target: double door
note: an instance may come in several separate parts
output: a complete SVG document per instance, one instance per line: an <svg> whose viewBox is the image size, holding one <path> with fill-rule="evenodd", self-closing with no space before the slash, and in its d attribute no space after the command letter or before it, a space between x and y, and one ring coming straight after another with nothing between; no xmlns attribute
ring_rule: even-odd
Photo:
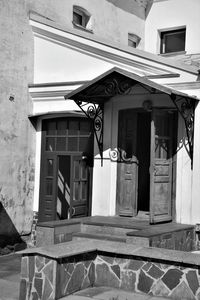
<svg viewBox="0 0 200 300"><path fill-rule="evenodd" d="M134 110L128 110L120 111L119 118L119 124L118 147L121 155L118 164L117 189L117 214L123 216L135 216L142 211L149 219L151 223L169 221L172 219L175 184L175 166L176 132L177 117L175 110L155 109L151 112L147 112Z"/></svg>

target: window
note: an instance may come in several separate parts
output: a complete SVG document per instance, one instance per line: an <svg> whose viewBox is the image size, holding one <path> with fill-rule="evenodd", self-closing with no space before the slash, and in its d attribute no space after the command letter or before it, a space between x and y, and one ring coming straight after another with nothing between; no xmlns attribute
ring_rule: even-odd
<svg viewBox="0 0 200 300"><path fill-rule="evenodd" d="M135 48L137 47L141 39L140 38L140 37L135 34L131 33L128 33L128 46Z"/></svg>
<svg viewBox="0 0 200 300"><path fill-rule="evenodd" d="M181 29L168 31L166 31L160 32L161 44L160 52L161 54L165 54L169 53L185 51L185 43L186 29L184 28Z"/></svg>
<svg viewBox="0 0 200 300"><path fill-rule="evenodd" d="M90 31L91 31L90 25L91 25L89 21L90 21L91 17L90 13L83 8L78 6L73 6L73 20L72 22L75 27L81 29L86 29Z"/></svg>

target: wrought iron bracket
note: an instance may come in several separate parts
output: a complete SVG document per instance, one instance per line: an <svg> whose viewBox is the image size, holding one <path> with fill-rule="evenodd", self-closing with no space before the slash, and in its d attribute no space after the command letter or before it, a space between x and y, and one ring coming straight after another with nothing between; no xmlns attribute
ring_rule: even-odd
<svg viewBox="0 0 200 300"><path fill-rule="evenodd" d="M191 165L193 168L193 150L194 130L194 121L195 105L195 101L189 98L185 97L178 97L172 93L171 98L173 102L183 119L185 124L185 126L188 142L189 150L189 154L191 161Z"/></svg>
<svg viewBox="0 0 200 300"><path fill-rule="evenodd" d="M92 124L94 133L98 147L101 159L101 165L103 165L103 117L104 107L103 105L85 102L74 100L81 110L86 116L86 117L92 121Z"/></svg>

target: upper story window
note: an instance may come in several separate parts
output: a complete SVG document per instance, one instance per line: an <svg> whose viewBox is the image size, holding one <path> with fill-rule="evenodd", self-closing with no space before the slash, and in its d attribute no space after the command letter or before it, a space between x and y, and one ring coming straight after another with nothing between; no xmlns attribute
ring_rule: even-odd
<svg viewBox="0 0 200 300"><path fill-rule="evenodd" d="M135 34L132 33L128 33L128 46L135 48L137 47L141 39L140 37Z"/></svg>
<svg viewBox="0 0 200 300"><path fill-rule="evenodd" d="M79 6L73 6L73 20L72 22L75 27L82 29L84 29L88 31L92 31L91 29L90 18L91 20L91 15L88 11L83 8Z"/></svg>
<svg viewBox="0 0 200 300"><path fill-rule="evenodd" d="M160 44L160 53L163 54L173 53L185 51L185 44L186 28L182 28L180 29L173 30L167 31L161 31L160 34L161 43Z"/></svg>

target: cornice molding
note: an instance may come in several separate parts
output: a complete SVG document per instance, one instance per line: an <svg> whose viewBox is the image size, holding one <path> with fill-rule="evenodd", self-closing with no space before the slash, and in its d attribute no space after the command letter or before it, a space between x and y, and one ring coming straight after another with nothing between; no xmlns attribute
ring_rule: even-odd
<svg viewBox="0 0 200 300"><path fill-rule="evenodd" d="M168 74L170 78L173 74L173 76L177 76L177 73L167 71L163 68L153 66L150 64L139 62L133 59L128 58L123 56L123 53L119 54L112 53L112 52L100 49L97 47L92 46L85 43L68 38L64 37L37 27L33 27L33 30L36 36L41 38L63 46L73 49L81 53L87 53L93 56L104 60L110 63L114 63L120 67L123 65L128 68L135 68L135 72L141 76L156 75L160 76L165 75L167 78Z"/></svg>
<svg viewBox="0 0 200 300"><path fill-rule="evenodd" d="M124 58L124 54L128 55L132 55L134 57L123 63L130 65L131 62L137 64L138 62L134 59L138 58L146 60L149 63L139 63L139 69L143 65L151 68L152 73L154 68L154 70L159 69L166 73L166 70L162 69L162 67L153 67L149 64L152 62L159 64L164 67L168 67L173 68L187 72L195 75L199 74L196 67L184 65L180 63L174 62L173 63L170 59L166 59L150 53L137 49L132 49L129 47L122 47L121 45L107 42L107 41L99 39L95 37L91 37L90 34L84 33L78 33L73 30L70 30L59 25L53 22L37 16L33 14L30 15L30 20L33 31L36 34L50 38L55 39L59 44L59 42L73 46L77 48L81 46L81 50L87 51L105 58L103 50L99 49L98 45L100 45L108 48L106 53L112 55L111 51L119 51L119 55L115 55L112 59L117 61L117 58L121 59ZM62 32L62 36L54 33L57 30ZM87 40L93 43L93 47L84 41ZM82 41L77 41L77 38L85 40ZM64 37L64 33L68 35L68 37ZM94 48L94 43L98 44ZM49 27L47 28L44 31L44 27ZM97 53L93 50L96 49ZM76 43L76 45L73 44Z"/></svg>
<svg viewBox="0 0 200 300"><path fill-rule="evenodd" d="M200 89L200 81L195 81L197 82L188 82L176 83L166 84L166 86L168 86L174 89L181 90L189 90Z"/></svg>

